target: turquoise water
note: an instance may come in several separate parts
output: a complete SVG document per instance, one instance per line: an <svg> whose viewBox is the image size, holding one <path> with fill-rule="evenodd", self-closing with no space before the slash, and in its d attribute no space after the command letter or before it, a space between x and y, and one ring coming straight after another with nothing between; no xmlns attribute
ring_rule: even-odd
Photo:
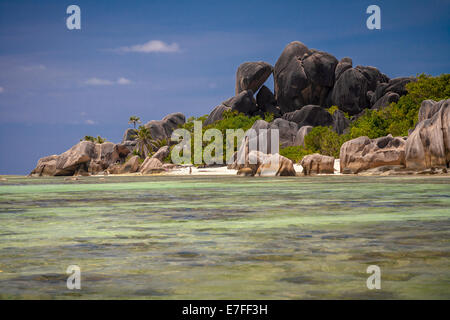
<svg viewBox="0 0 450 320"><path fill-rule="evenodd" d="M83 299L127 298L140 299L353 299L406 299L450 299L450 177L372 177L338 176L264 178L193 176L116 177L110 176L102 180L97 177L83 177L78 181L66 181L59 177L45 178L8 177L8 181L0 181L0 298ZM81 290L67 290L65 271L70 264L81 267ZM368 290L366 267L377 264L381 269L381 290Z"/></svg>

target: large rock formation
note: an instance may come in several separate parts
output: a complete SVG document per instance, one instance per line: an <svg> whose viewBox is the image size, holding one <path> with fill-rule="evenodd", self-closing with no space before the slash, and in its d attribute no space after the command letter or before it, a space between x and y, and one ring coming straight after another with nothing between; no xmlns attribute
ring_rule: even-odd
<svg viewBox="0 0 450 320"><path fill-rule="evenodd" d="M181 113L173 113L166 116L161 120L152 120L145 124L145 125L149 130L153 140L165 140L169 141L173 131L178 128L185 123L186 120L184 115Z"/></svg>
<svg viewBox="0 0 450 320"><path fill-rule="evenodd" d="M346 142L341 146L340 153L340 169L341 173L357 173L372 168L389 165L405 165L405 149L406 141L401 137L392 137L392 135L387 136L375 139L370 139L364 136Z"/></svg>
<svg viewBox="0 0 450 320"><path fill-rule="evenodd" d="M270 90L270 89L263 85L256 95L256 99L258 108L264 115L267 112L273 114L275 118L281 117L281 113L274 95L273 94Z"/></svg>
<svg viewBox="0 0 450 320"><path fill-rule="evenodd" d="M236 88L235 92L237 96L241 91L250 90L253 92L257 92L273 71L273 67L269 64L265 62L259 61L261 62L245 62L239 66L236 75Z"/></svg>
<svg viewBox="0 0 450 320"><path fill-rule="evenodd" d="M255 98L254 98L252 90L246 90L241 92L235 96L223 102L222 101L222 105L229 107L233 110L249 115L251 115L257 111L258 109Z"/></svg>
<svg viewBox="0 0 450 320"><path fill-rule="evenodd" d="M321 107L316 105L307 105L300 109L292 112L286 113L282 116L282 118L291 122L295 122L299 127L306 126L331 126L333 123L333 119L331 115L328 111Z"/></svg>
<svg viewBox="0 0 450 320"><path fill-rule="evenodd" d="M450 98L433 104L430 100L423 102L419 114L419 119L423 119L409 136L406 143L406 166L408 169L419 170L434 168L448 168L450 165Z"/></svg>
<svg viewBox="0 0 450 320"><path fill-rule="evenodd" d="M108 142L100 144L89 141L82 141L60 155L55 155L48 157L41 158L38 162L37 167L30 173L33 175L68 176L76 174L95 174L105 170L111 165L117 163L122 163L130 152L128 148L121 144L115 144Z"/></svg>
<svg viewBox="0 0 450 320"><path fill-rule="evenodd" d="M335 73L335 69L338 63L337 59L328 53L315 50L309 50L307 46L300 42L295 41L286 46L276 63L274 69L274 75L275 95L279 106L282 113L290 112L297 110L306 105L313 104L325 105L328 94L334 84Z"/></svg>
<svg viewBox="0 0 450 320"><path fill-rule="evenodd" d="M248 151L248 148L245 154L245 162L241 164L236 162L229 167L238 170L237 174L239 175L252 176L256 175L261 176L295 176L296 174L292 161L278 154L266 154L256 150Z"/></svg>
<svg viewBox="0 0 450 320"><path fill-rule="evenodd" d="M314 154L308 155L302 158L300 163L303 168L304 175L309 175L314 173L317 174L334 174L334 166L335 158L330 156L320 155L322 154Z"/></svg>
<svg viewBox="0 0 450 320"><path fill-rule="evenodd" d="M350 123L350 121L341 110L337 110L333 113L332 117L333 121L333 125L332 126L334 131L339 134L343 134L345 130L349 127Z"/></svg>
<svg viewBox="0 0 450 320"><path fill-rule="evenodd" d="M159 159L151 157L147 157L140 167L139 172L140 172L144 174L157 173L163 171L164 171L163 164Z"/></svg>
<svg viewBox="0 0 450 320"><path fill-rule="evenodd" d="M368 87L368 81L360 70L354 68L350 68L344 71L335 84L331 94L331 101L333 105L337 105L339 109L352 115L359 113L363 109L368 107L367 95Z"/></svg>
<svg viewBox="0 0 450 320"><path fill-rule="evenodd" d="M223 113L226 111L231 110L231 107L228 107L223 105L219 105L214 108L208 116L209 117L205 120L203 125L206 126L211 124L215 122L223 119Z"/></svg>
<svg viewBox="0 0 450 320"><path fill-rule="evenodd" d="M114 164L109 166L107 170L110 174L117 174L134 173L139 171L140 164L139 160L139 156L135 155L136 156L133 156L129 159L123 164Z"/></svg>

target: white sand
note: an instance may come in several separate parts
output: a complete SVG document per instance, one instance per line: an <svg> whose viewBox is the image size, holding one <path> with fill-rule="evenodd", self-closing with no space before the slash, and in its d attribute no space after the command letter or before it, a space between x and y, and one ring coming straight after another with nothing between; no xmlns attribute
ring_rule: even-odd
<svg viewBox="0 0 450 320"><path fill-rule="evenodd" d="M205 168L199 168L192 166L183 166L183 167L170 170L161 174L168 175L235 175L237 174L237 170L229 169L228 170L226 166L219 167ZM188 168L191 168L193 172L189 173L190 169Z"/></svg>

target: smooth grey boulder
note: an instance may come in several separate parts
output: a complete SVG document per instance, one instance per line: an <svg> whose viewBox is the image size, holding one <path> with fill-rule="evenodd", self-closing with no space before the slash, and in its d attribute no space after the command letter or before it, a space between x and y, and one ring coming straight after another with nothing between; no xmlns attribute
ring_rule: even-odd
<svg viewBox="0 0 450 320"><path fill-rule="evenodd" d="M357 114L367 107L369 103L367 100L368 82L367 78L358 69L350 68L343 73L335 83L331 96L331 101L333 105L337 105L339 109L352 115Z"/></svg>
<svg viewBox="0 0 450 320"><path fill-rule="evenodd" d="M211 112L206 120L204 121L203 125L206 126L211 124L215 122L223 119L223 113L226 111L231 110L231 108L223 105L218 105L220 106L216 106Z"/></svg>
<svg viewBox="0 0 450 320"><path fill-rule="evenodd" d="M279 131L279 140L280 148L283 148L289 146L293 146L296 136L298 129L298 125L294 122L289 121L281 118L278 118L269 124L269 128L272 129L278 129Z"/></svg>
<svg viewBox="0 0 450 320"><path fill-rule="evenodd" d="M125 143L127 141L135 141L136 138L133 136L137 135L137 130L132 128L128 128L125 132L122 139L122 143Z"/></svg>
<svg viewBox="0 0 450 320"><path fill-rule="evenodd" d="M398 102L399 98L400 98L399 94L398 94L394 92L387 92L386 94L377 101L376 102L372 107L372 109L378 109L389 106L392 102Z"/></svg>
<svg viewBox="0 0 450 320"><path fill-rule="evenodd" d="M247 90L251 90L255 93L261 87L273 71L273 67L269 64L265 62L260 61L258 62L247 62L243 63L238 67L236 75L236 83L235 94L237 95L243 91Z"/></svg>
<svg viewBox="0 0 450 320"><path fill-rule="evenodd" d="M233 110L235 110L241 113L243 113L247 115L251 115L255 112L258 111L258 107L257 107L255 98L253 96L253 91L251 90L246 90L233 97L223 102L222 101L222 105L229 107Z"/></svg>
<svg viewBox="0 0 450 320"><path fill-rule="evenodd" d="M406 86L408 83L417 81L418 80L414 77L401 77L392 79L388 82L388 86L385 88L384 92L394 92L402 96L407 94L407 91Z"/></svg>
<svg viewBox="0 0 450 320"><path fill-rule="evenodd" d="M316 105L307 105L300 109L292 112L286 113L281 118L297 123L298 127L307 126L331 126L333 123L333 119L331 115L328 111L321 107Z"/></svg>
<svg viewBox="0 0 450 320"><path fill-rule="evenodd" d="M297 132L294 142L294 146L305 146L304 141L304 140L306 136L313 128L312 126L302 126Z"/></svg>
<svg viewBox="0 0 450 320"><path fill-rule="evenodd" d="M343 134L346 128L347 129L349 127L350 123L350 121L341 110L336 110L333 114L332 116L333 120L333 129L336 133L341 134Z"/></svg>
<svg viewBox="0 0 450 320"><path fill-rule="evenodd" d="M161 120L152 120L145 124L145 125L149 130L153 140L162 140L166 139L168 142L170 139L173 131L178 128L185 123L185 116L181 113L173 113L166 116Z"/></svg>

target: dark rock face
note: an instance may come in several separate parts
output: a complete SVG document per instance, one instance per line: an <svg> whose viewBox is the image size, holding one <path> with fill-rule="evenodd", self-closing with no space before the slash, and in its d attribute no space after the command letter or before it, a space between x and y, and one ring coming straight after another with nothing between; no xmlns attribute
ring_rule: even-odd
<svg viewBox="0 0 450 320"><path fill-rule="evenodd" d="M289 146L293 146L297 133L298 129L298 125L294 122L289 121L281 118L278 118L269 124L269 129L278 129L279 131L279 140L280 148L283 148Z"/></svg>
<svg viewBox="0 0 450 320"><path fill-rule="evenodd" d="M388 83L388 85L384 91L385 92L394 92L402 96L407 94L406 85L407 84L411 82L417 81L417 79L413 77L399 77L401 78L397 78L391 79Z"/></svg>
<svg viewBox="0 0 450 320"><path fill-rule="evenodd" d="M316 105L307 105L300 109L293 112L285 113L282 118L295 123L300 127L305 126L329 126L333 124L333 119L331 115L328 111L321 107Z"/></svg>
<svg viewBox="0 0 450 320"><path fill-rule="evenodd" d="M282 113L294 111L299 109L305 105L312 104L316 104L325 105L328 94L334 84L335 73L335 69L338 63L337 59L328 53L314 50L310 50L303 44L299 42L292 42L286 46L275 65L274 72L275 96Z"/></svg>
<svg viewBox="0 0 450 320"><path fill-rule="evenodd" d="M269 64L265 62L259 61L261 62L245 62L239 66L236 75L236 88L235 93L237 95L243 91L247 90L251 90L255 93L267 79L273 71L273 67Z"/></svg>
<svg viewBox="0 0 450 320"><path fill-rule="evenodd" d="M260 110L261 110L263 114L267 112L273 114L275 118L277 118L281 116L281 114L280 110L277 106L277 102L274 95L273 94L270 89L263 85L258 92L256 96L257 105L259 109Z"/></svg>
<svg viewBox="0 0 450 320"><path fill-rule="evenodd" d="M258 110L258 107L257 107L255 98L253 96L253 91L251 90L246 90L233 97L223 102L222 105L229 107L233 110L249 115L251 115Z"/></svg>
<svg viewBox="0 0 450 320"><path fill-rule="evenodd" d="M341 134L343 134L345 129L350 126L350 120L347 118L345 116L343 112L339 110L336 110L332 116L333 120L333 129L336 133Z"/></svg>
<svg viewBox="0 0 450 320"><path fill-rule="evenodd" d="M378 109L389 106L392 102L398 102L399 98L400 98L399 94L398 94L394 92L387 92L386 94L377 101L376 102L372 107L372 109Z"/></svg>
<svg viewBox="0 0 450 320"><path fill-rule="evenodd" d="M352 59L347 57L341 59L336 67L335 72L335 81L337 81L342 74L342 73L348 69L352 68Z"/></svg>
<svg viewBox="0 0 450 320"><path fill-rule="evenodd" d="M172 132L177 128L185 123L185 116L181 113L173 113L166 116L161 120L152 120L148 122L148 123L144 125L148 128L153 139L157 140L161 140L165 139L169 142Z"/></svg>
<svg viewBox="0 0 450 320"><path fill-rule="evenodd" d="M450 99L446 99L434 104L428 101L421 106L422 114L419 111L420 119L425 119L420 122L409 136L406 142L406 168L414 170L421 170L435 168L446 168L450 167ZM434 106L440 106L436 112Z"/></svg>
<svg viewBox="0 0 450 320"><path fill-rule="evenodd" d="M367 107L369 103L367 100L368 82L367 78L357 69L351 68L342 73L336 83L331 94L331 100L333 105L337 105L339 109L352 115L359 113L363 109Z"/></svg>
<svg viewBox="0 0 450 320"><path fill-rule="evenodd" d="M358 66L354 68L358 70L359 70L366 78L368 82L367 85L367 89L371 91L374 91L379 83L384 83L389 81L387 77L380 72L377 68L369 66Z"/></svg>
<svg viewBox="0 0 450 320"><path fill-rule="evenodd" d="M208 117L204 122L204 126L210 125L211 124L215 122L223 119L223 115L224 111L231 110L231 108L223 105L219 105L212 110Z"/></svg>

